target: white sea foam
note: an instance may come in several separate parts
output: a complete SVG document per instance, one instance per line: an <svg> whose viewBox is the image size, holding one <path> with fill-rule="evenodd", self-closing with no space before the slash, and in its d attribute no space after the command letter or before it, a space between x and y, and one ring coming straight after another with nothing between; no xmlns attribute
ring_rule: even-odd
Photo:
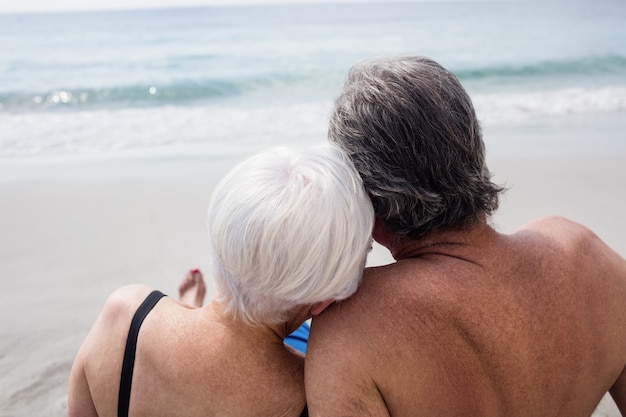
<svg viewBox="0 0 626 417"><path fill-rule="evenodd" d="M259 147L319 140L325 139L328 113L331 102L317 102L294 105L253 107L187 106L166 106L162 107L88 110L76 112L64 111L17 113L0 113L0 157L33 155L107 152L125 149L148 148L179 144L204 144L213 145L218 149L245 145Z"/></svg>
<svg viewBox="0 0 626 417"><path fill-rule="evenodd" d="M528 121L538 117L557 116L572 114L603 112L621 112L626 111L626 86L607 86L599 88L572 88L538 91L503 93L477 94L473 98L477 113L482 122L486 125L503 125L511 123Z"/></svg>
<svg viewBox="0 0 626 417"><path fill-rule="evenodd" d="M214 146L216 151L241 146L264 147L283 144L295 144L325 139L331 100L295 104L256 106L173 106L134 108L18 113L0 113L0 157L36 155L108 152L119 150L150 148L173 145L191 145L198 144ZM561 117L566 115L605 112L626 112L626 86L594 88L574 88L528 92L476 94L473 98L479 118L486 127L528 122L543 117Z"/></svg>

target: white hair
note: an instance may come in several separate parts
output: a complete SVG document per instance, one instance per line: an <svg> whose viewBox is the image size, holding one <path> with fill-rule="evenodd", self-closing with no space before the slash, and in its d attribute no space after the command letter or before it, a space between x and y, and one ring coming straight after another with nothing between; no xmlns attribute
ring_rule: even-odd
<svg viewBox="0 0 626 417"><path fill-rule="evenodd" d="M331 299L342 300L354 294L360 282L367 254L371 247L374 216L371 202L364 190L359 176L349 159L336 145L325 143L300 152L284 148L275 148L252 157L237 165L217 186L210 201L207 224L210 238L212 273L216 285L217 297L225 306L226 311L250 324L266 324L284 322L293 308Z"/></svg>

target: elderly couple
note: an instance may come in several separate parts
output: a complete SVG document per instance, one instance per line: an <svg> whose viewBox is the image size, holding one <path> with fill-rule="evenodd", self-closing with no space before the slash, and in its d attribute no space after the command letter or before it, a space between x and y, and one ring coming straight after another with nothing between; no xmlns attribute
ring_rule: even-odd
<svg viewBox="0 0 626 417"><path fill-rule="evenodd" d="M488 225L502 189L490 181L479 124L470 99L454 75L432 60L414 56L373 59L353 67L332 112L329 133L331 144L298 153L282 149L265 152L238 165L216 188L210 204L208 219L216 297L203 307L204 285L199 271L189 272L181 287L182 303L144 286L127 286L111 295L74 361L69 388L69 416L329 416L472 416L489 417L590 416L605 393L609 390L623 415L626 411L626 261L583 226L558 217L539 220L505 236ZM313 316L306 358L283 343L284 338ZM386 266L363 269L372 238L389 249L396 262Z"/></svg>

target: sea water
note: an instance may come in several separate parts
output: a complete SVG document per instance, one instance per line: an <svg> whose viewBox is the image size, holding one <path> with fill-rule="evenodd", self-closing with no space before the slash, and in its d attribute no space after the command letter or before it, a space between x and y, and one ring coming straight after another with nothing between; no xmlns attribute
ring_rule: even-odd
<svg viewBox="0 0 626 417"><path fill-rule="evenodd" d="M86 154L111 155L121 151L172 151L182 147L207 149L217 155L238 149L325 140L329 110L352 63L377 55L416 54L430 56L454 72L470 92L482 123L486 128L577 116L600 115L614 119L626 119L626 2L622 0L575 0L569 1L425 1L390 3L231 6L132 11L0 15L0 156L3 160L37 156ZM626 151L626 133L613 147Z"/></svg>

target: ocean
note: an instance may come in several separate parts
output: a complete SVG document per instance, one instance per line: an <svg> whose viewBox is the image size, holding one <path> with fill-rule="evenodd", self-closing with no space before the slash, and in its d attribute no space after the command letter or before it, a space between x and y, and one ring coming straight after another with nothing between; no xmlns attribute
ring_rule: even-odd
<svg viewBox="0 0 626 417"><path fill-rule="evenodd" d="M427 1L388 3L233 6L152 10L0 15L0 160L62 155L115 155L126 152L169 152L207 150L217 155L281 144L298 144L325 139L327 120L332 102L352 64L375 55L422 54L440 62L456 74L472 95L481 122L486 129L598 115L616 120L626 119L626 2L622 0L574 1ZM626 134L613 132L610 149L626 152ZM569 146L599 146L600 136L565 144ZM506 137L497 146L507 149Z"/></svg>

